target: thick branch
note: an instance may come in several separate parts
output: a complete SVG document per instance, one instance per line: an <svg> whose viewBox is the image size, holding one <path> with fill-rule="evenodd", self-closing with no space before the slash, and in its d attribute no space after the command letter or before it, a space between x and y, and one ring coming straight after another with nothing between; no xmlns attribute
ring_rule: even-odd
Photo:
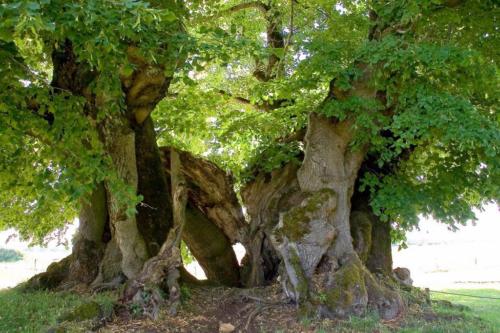
<svg viewBox="0 0 500 333"><path fill-rule="evenodd" d="M265 15L266 15L269 9L269 7L260 1L249 1L251 2L242 3L231 7L225 10L224 12L229 13L234 13L243 10L253 8L251 9L256 9L260 11Z"/></svg>
<svg viewBox="0 0 500 333"><path fill-rule="evenodd" d="M245 98L239 96L235 96L228 92L221 89L217 92L221 95L228 98L237 103L252 107L253 108L260 110L260 108L259 106L254 104L249 100Z"/></svg>

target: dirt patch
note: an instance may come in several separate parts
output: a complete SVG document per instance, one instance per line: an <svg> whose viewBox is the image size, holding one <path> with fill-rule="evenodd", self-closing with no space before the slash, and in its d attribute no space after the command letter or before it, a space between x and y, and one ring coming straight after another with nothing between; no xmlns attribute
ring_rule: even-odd
<svg viewBox="0 0 500 333"><path fill-rule="evenodd" d="M244 289L219 287L215 288L205 287L198 287L185 290L185 296L181 306L176 316L169 316L164 310L160 315L160 319L155 322L149 319L140 318L135 319L129 314L123 312L112 322L100 330L100 332L142 332L146 333L167 332L218 332L221 323L229 323L235 327L235 332L274 332L279 330L294 332L306 332L303 326L297 319L297 310L295 305L285 300L279 285L262 288Z"/></svg>
<svg viewBox="0 0 500 333"><path fill-rule="evenodd" d="M161 310L157 322L147 318L134 318L133 311L123 308L115 313L115 318L97 332L106 333L130 332L141 333L185 333L215 333L220 332L221 324L231 324L225 326L234 327L233 332L294 332L298 333L321 332L396 332L403 328L421 331L422 328L446 327L453 324L462 331L475 331L461 326L472 318L466 320L462 309L453 305L448 310L455 310L450 313L436 313L431 306L412 304L406 310L405 315L389 321L380 320L376 315L368 314L364 317L355 317L345 320L322 320L315 318L300 318L296 305L285 299L280 285L276 284L268 287L247 289L220 287L195 287L182 289L183 299L176 316L172 316L167 313L167 307ZM484 326L483 322L477 321L475 328ZM437 304L442 309L448 309L445 305Z"/></svg>

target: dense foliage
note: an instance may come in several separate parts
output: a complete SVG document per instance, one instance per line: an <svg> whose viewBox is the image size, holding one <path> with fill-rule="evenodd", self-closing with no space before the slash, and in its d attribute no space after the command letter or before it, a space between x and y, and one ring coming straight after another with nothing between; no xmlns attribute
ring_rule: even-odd
<svg viewBox="0 0 500 333"><path fill-rule="evenodd" d="M0 228L15 227L24 235L40 238L74 218L81 197L90 191L97 181L114 178L94 125L97 119L112 117L123 108L119 77L135 70L126 55L127 48L134 44L142 56L155 63L164 64L166 73L176 74L167 96L157 107L154 118L161 145L173 145L210 159L234 174L241 184L247 182L257 170L271 171L291 161L301 163L303 143L292 137L306 126L307 115L313 111L341 120L353 119L357 130L352 150L369 145L370 167L363 170L360 188L370 192L374 210L385 220L393 221L400 231L417 225L419 214L430 215L452 226L474 218L473 210L487 201L500 199L500 118L498 114L499 80L497 64L500 46L498 21L500 9L494 0L469 0L458 6L447 7L452 1L436 0L406 1L296 1L272 0L241 8L244 1L193 1L180 6L178 1L61 1L57 0L9 1L0 4ZM78 58L99 74L92 86L93 92L104 100L96 120L86 112L82 98L51 87L51 51L68 39L72 41ZM351 89L350 82L362 73L362 68L372 72L369 84L384 95L384 101L353 96L341 100L327 99L331 83L341 92ZM268 39L269 25L282 36L285 44L275 48ZM126 200L135 203L136 198L117 185ZM183 26L182 34L172 28L179 24ZM394 29L382 33L384 25ZM373 11L378 14L374 27Z"/></svg>

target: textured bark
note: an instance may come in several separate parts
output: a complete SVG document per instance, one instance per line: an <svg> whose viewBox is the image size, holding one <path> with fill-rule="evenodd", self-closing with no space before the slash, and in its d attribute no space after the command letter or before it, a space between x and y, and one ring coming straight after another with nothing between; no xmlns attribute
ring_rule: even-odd
<svg viewBox="0 0 500 333"><path fill-rule="evenodd" d="M270 236L274 227L278 224L280 211L285 211L298 204L301 200L301 196L296 174L298 167L290 163L283 168L269 173L261 173L253 180L244 187L242 191L242 198L250 220L248 235L249 242L246 246L247 253L243 260L242 279L244 285L249 287L263 285L270 283L277 276L280 259L270 240Z"/></svg>
<svg viewBox="0 0 500 333"><path fill-rule="evenodd" d="M127 209L127 205L117 197L113 188L113 184L107 182L106 186L108 195L108 208L110 223L114 231L114 236L122 255L122 263L121 267L124 274L129 278L134 278L141 270L144 263L147 259L148 255L144 240L139 232L135 215L128 214ZM113 126L107 126L105 130L106 138L106 150L113 162L114 169L121 180L133 190L136 191L138 179L137 172L135 148L135 133L122 124L113 124Z"/></svg>
<svg viewBox="0 0 500 333"><path fill-rule="evenodd" d="M215 283L230 286L240 286L240 281L239 266L230 241L228 237L198 209L188 204L186 215L186 224L183 235L183 239L193 255L203 269L209 281Z"/></svg>
<svg viewBox="0 0 500 333"><path fill-rule="evenodd" d="M328 257L330 265L334 270L342 265L341 261L348 260L355 252L353 248L349 225L350 201L357 172L363 158L362 152L355 153L348 151L350 125L346 123L337 123L313 113L309 117L308 130L306 136L306 148L304 161L297 173L298 182L304 197L299 206L281 214L279 225L274 229L273 242L283 258L286 275L282 280L285 291L289 297L298 302L306 301L309 297L309 283L316 268L323 256L329 251Z"/></svg>
<svg viewBox="0 0 500 333"><path fill-rule="evenodd" d="M365 148L354 150L349 146L353 136L352 124L348 121L340 122L312 113L309 118L304 161L297 173L298 188L294 195L300 202L286 210L280 210L279 222L273 229L271 239L282 260L282 270L281 279L285 293L306 311L316 310L321 316L334 317L341 317L353 314L361 315L369 306L378 309L382 319L396 318L403 311L403 304L399 294L381 283L366 268L356 251L351 234L351 199L359 169L365 156ZM312 306L314 295L325 295L318 306ZM361 88L356 92L366 96L367 90ZM361 256L368 257L369 252L360 251ZM361 220L358 213L354 213L355 219Z"/></svg>
<svg viewBox="0 0 500 333"><path fill-rule="evenodd" d="M189 200L191 204L205 214L207 218L223 231L233 244L238 241L244 242L246 235L245 231L246 225L241 206L234 191L232 176L228 174L214 164L206 160L195 157L188 152L178 151L182 164L182 172L186 179L189 190ZM170 173L170 165L168 164L170 152L170 147L161 148L164 156L166 173Z"/></svg>
<svg viewBox="0 0 500 333"><path fill-rule="evenodd" d="M208 280L214 283L231 286L240 286L239 266L231 245L238 241L246 244L247 234L242 209L236 197L231 176L226 173L211 162L195 157L186 152L178 151L182 164L181 171L186 180L189 202L186 213L186 225L183 234L183 238L191 252L205 272ZM165 171L170 174L170 164L171 148L162 148L165 164Z"/></svg>

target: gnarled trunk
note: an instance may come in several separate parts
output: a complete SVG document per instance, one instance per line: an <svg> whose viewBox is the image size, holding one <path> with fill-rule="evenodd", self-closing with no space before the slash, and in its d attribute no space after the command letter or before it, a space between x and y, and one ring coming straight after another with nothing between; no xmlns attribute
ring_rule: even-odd
<svg viewBox="0 0 500 333"><path fill-rule="evenodd" d="M352 138L352 129L349 121L339 122L311 113L309 119L304 162L296 174L301 194L294 194L302 199L299 204L286 211L281 211L278 225L273 229L272 240L283 261L282 283L286 294L308 311L315 307L321 316L345 316L351 314L361 314L370 306L377 308L383 318L394 318L401 313L403 306L400 296L378 282L368 270L360 259L353 245L350 226L351 200L358 171L365 155L365 148L354 150L349 146Z"/></svg>
<svg viewBox="0 0 500 333"><path fill-rule="evenodd" d="M281 169L275 170L270 173L261 173L242 189L242 198L250 219L250 225L248 229L248 242L246 246L246 255L243 259L242 276L243 284L248 287L258 286L268 284L277 277L279 264L281 260L271 242L270 236L274 227L278 224L280 212L288 210L300 202L300 190L296 175L298 167L293 164L289 164Z"/></svg>
<svg viewBox="0 0 500 333"><path fill-rule="evenodd" d="M247 239L247 226L244 220L242 209L237 199L233 187L232 177L211 162L193 156L187 152L180 151L164 147L162 150L165 162L165 170L168 174L172 171L169 162L173 151L177 152L182 162L181 171L186 180L188 191L188 203L186 211L186 223L182 238L203 269L209 281L218 284L230 286L240 286L239 266L232 246L235 242L240 241L245 244Z"/></svg>

